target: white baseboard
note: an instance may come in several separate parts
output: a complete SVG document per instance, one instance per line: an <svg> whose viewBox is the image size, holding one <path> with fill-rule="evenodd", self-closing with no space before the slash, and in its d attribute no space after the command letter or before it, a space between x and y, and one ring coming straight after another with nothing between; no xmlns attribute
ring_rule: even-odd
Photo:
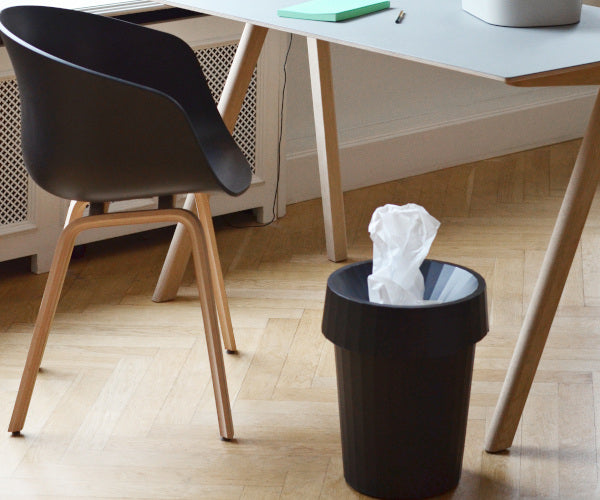
<svg viewBox="0 0 600 500"><path fill-rule="evenodd" d="M394 180L462 164L573 139L583 135L596 93L596 89L590 89L589 93L575 97L482 115L458 121L449 121L421 129L403 130L397 134L373 135L361 141L341 141L340 147L343 191L349 190ZM285 163L287 174L287 202L292 203L320 197L320 190L316 152L314 149L286 156Z"/></svg>

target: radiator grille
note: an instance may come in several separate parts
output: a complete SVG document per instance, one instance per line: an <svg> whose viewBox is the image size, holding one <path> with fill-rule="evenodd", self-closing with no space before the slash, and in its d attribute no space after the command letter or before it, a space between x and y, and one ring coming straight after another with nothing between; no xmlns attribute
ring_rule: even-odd
<svg viewBox="0 0 600 500"><path fill-rule="evenodd" d="M196 55L207 79L208 84L214 99L218 103L222 91L237 48L237 44L230 44L197 50ZM238 120L234 129L233 137L251 166L254 174L255 168L256 124L257 88L256 69L246 95Z"/></svg>
<svg viewBox="0 0 600 500"><path fill-rule="evenodd" d="M20 103L16 79L0 80L0 226L5 226L29 220L28 206L29 178L24 166L21 151L20 128ZM237 47L237 43L196 50L196 54L206 76L208 84L215 101L219 99ZM238 120L235 127L233 136L255 173L257 83L255 71Z"/></svg>
<svg viewBox="0 0 600 500"><path fill-rule="evenodd" d="M0 82L0 225L9 225L19 223L28 220L28 198L29 178L24 166L21 151L20 128L20 103L16 81L13 79Z"/></svg>

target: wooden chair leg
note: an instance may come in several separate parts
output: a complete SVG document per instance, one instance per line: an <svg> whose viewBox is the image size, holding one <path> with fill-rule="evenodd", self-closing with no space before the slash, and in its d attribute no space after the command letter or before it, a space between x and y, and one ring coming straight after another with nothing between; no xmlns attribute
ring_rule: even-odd
<svg viewBox="0 0 600 500"><path fill-rule="evenodd" d="M191 242L185 231L185 227L181 224L177 224L176 228L155 289L152 299L155 302L164 302L173 300L176 296L184 275L190 257L191 249ZM182 208L192 212L195 203L195 199L193 194L188 194Z"/></svg>
<svg viewBox="0 0 600 500"><path fill-rule="evenodd" d="M214 294L208 259L208 245L198 218L189 211L178 209L169 209L107 214L81 218L81 206L75 204L70 211L70 222L62 232L58 242L35 327L31 345L9 428L9 432L18 433L23 427L33 389L47 340L50 326L59 300L75 239L78 233L88 229L136 224L171 222L180 223L192 238L191 246L200 298L218 418L220 434L225 440L233 438L233 425L222 350L219 336L218 323Z"/></svg>
<svg viewBox="0 0 600 500"><path fill-rule="evenodd" d="M219 333L213 285L209 269L212 265L208 259L209 252L209 241L205 238L200 222L195 218L195 224L186 224L191 238L192 253L201 305L208 352L220 431L222 437L227 440L232 439L234 431L229 399L223 355Z"/></svg>
<svg viewBox="0 0 600 500"><path fill-rule="evenodd" d="M209 201L209 195L202 193L197 193L195 197L198 217L202 226L207 247L208 259L210 268L222 337L225 347L229 353L235 353L237 349L234 336L229 307L216 240Z"/></svg>
<svg viewBox="0 0 600 500"><path fill-rule="evenodd" d="M225 348L230 354L237 351L221 267L211 215L208 195L203 193L188 194L183 208L190 211L195 207L204 232L208 247L208 256L209 256L221 331ZM159 277L152 300L158 302L173 300L176 296L185 271L191 250L191 243L182 224L178 224L176 229Z"/></svg>
<svg viewBox="0 0 600 500"><path fill-rule="evenodd" d="M234 432L223 355L219 333L214 291L209 267L213 267L208 262L209 244L198 218L188 210L174 209L163 210L125 214L111 214L95 217L99 221L106 221L106 225L116 225L168 221L180 223L183 233L189 234L188 242L193 258L202 312L217 412L220 434L224 439L229 440L233 438Z"/></svg>
<svg viewBox="0 0 600 500"><path fill-rule="evenodd" d="M87 202L72 200L70 203L64 226L65 227L75 220L81 218L85 210L89 203Z"/></svg>
<svg viewBox="0 0 600 500"><path fill-rule="evenodd" d="M39 312L36 321L32 338L16 401L8 430L14 434L19 433L23 428L37 376L47 341L49 331L56 309L59 300L72 251L76 234L66 229L62 232L58 241L45 288Z"/></svg>

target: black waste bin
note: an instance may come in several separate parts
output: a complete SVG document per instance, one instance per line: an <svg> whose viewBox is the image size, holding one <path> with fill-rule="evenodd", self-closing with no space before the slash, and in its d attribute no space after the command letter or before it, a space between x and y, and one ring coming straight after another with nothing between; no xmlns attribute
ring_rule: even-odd
<svg viewBox="0 0 600 500"><path fill-rule="evenodd" d="M488 331L485 282L479 274L460 266L427 259L420 268L425 280L425 298L441 302L418 306L393 306L371 303L368 299L367 277L372 271L372 260L352 264L336 270L328 279L322 329L324 335L335 344L335 349L344 475L348 484L361 493L380 498L424 498L440 494L457 486L461 474L475 345Z"/></svg>

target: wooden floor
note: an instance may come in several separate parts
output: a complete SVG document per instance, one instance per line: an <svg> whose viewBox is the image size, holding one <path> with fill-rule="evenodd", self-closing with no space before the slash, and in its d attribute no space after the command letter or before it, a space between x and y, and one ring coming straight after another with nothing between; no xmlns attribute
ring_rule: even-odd
<svg viewBox="0 0 600 500"><path fill-rule="evenodd" d="M239 353L226 358L237 440L227 443L219 439L199 308L190 272L176 302L155 305L150 299L170 237L167 229L87 246L85 256L73 260L34 394L23 437L0 436L0 499L18 498L271 499L361 498L343 480L332 345L320 333L326 277L339 266L326 260L320 201L291 205L287 216L269 227L237 229L227 224L249 222L242 216L217 221L217 233ZM489 455L483 451L484 435L493 410L579 143L571 142L346 193L350 262L370 258L371 244L366 229L373 210L380 204L418 202L443 222L430 256L472 267L486 277L491 331L477 347L462 478L457 490L443 498L473 499L542 498L581 499L600 498L597 455L600 439L600 204L594 204L513 448L505 454ZM28 273L25 261L0 264L0 422L7 427L45 278Z"/></svg>

